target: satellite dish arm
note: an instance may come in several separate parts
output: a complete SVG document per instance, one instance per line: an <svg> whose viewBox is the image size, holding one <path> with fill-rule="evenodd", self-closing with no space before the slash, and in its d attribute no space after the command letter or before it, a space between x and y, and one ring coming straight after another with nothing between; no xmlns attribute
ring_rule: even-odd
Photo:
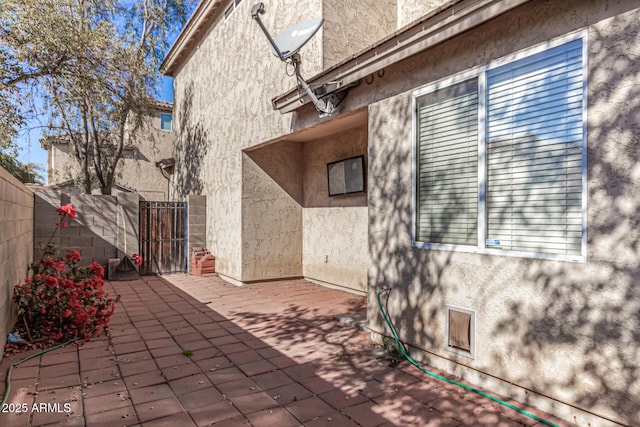
<svg viewBox="0 0 640 427"><path fill-rule="evenodd" d="M318 111L322 113L330 115L333 114L334 110L333 106L318 98L308 84L300 74L299 58L296 58L297 54L293 58L293 63L296 76L299 84L309 97Z"/></svg>
<svg viewBox="0 0 640 427"><path fill-rule="evenodd" d="M252 18L256 21L265 35L272 46L274 51L277 54L281 61L286 62L285 58L268 31L261 20L259 15L265 13L265 8L264 3L260 2L254 5L251 10L251 14Z"/></svg>

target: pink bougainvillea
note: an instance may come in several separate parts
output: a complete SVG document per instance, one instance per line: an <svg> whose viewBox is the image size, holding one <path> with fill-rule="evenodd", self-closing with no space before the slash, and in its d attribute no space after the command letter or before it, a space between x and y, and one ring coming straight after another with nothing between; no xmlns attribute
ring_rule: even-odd
<svg viewBox="0 0 640 427"><path fill-rule="evenodd" d="M104 290L104 267L94 261L89 267L80 267L81 253L75 249L70 249L63 258L57 259L52 256L45 257L31 266L31 275L14 288L14 300L18 307L19 316L18 327L24 325L26 334L21 335L42 347L54 342L78 338L87 340L102 333L108 325L110 318L114 311L114 300L110 298ZM63 218L74 219L77 212L70 203L57 209L58 214ZM56 253L49 248L47 253Z"/></svg>

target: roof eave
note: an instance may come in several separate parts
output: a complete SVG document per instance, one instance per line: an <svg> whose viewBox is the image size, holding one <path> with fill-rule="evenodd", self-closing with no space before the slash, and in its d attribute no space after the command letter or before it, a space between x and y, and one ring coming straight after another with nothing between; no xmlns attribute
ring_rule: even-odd
<svg viewBox="0 0 640 427"><path fill-rule="evenodd" d="M450 2L446 7L436 10L435 12L383 39L361 52L327 69L307 80L309 84L333 81L340 82L331 86L323 96L339 91L343 88L348 87L365 77L382 69L452 38L484 23L531 0L463 0ZM273 108L284 114L291 112L310 102L309 98L295 87L272 99Z"/></svg>
<svg viewBox="0 0 640 427"><path fill-rule="evenodd" d="M202 32L205 31L213 16L219 9L223 0L202 0L198 5L173 44L165 56L159 68L160 72L164 75L173 77L176 70L184 59L186 58L194 46L194 42Z"/></svg>

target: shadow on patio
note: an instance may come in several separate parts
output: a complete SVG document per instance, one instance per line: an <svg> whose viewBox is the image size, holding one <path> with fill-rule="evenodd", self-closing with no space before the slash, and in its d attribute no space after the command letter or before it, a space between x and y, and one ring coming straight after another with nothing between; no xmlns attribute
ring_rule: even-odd
<svg viewBox="0 0 640 427"><path fill-rule="evenodd" d="M109 290L123 296L111 321L111 338L102 337L79 348L69 346L35 358L13 370L8 412L0 414L0 426L78 425L83 426L185 426L224 425L285 426L470 425L534 425L535 421L483 398L425 376L408 364L391 365L371 343L367 332L334 321L335 314L354 313L365 309L363 298L317 286L301 280L265 283L236 287L214 277L197 278L184 275L145 277L137 281L108 283ZM0 367L3 381L10 363L24 356L24 352L11 360L7 357ZM32 410L34 403L50 405L40 412ZM547 418L553 418L529 408L525 408Z"/></svg>

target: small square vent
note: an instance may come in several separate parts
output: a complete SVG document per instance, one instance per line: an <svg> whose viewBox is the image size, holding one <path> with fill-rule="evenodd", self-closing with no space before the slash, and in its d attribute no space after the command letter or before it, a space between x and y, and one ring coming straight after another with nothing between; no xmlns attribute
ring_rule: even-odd
<svg viewBox="0 0 640 427"><path fill-rule="evenodd" d="M471 358L475 358L475 312L471 310L461 308L447 305L446 308L446 336L447 350Z"/></svg>

